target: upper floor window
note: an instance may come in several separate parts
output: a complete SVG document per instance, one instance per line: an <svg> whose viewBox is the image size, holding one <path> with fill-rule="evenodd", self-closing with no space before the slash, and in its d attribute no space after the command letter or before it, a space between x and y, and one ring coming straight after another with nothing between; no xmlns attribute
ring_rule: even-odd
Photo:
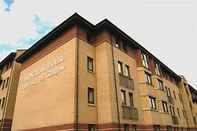
<svg viewBox="0 0 197 131"><path fill-rule="evenodd" d="M152 83L151 75L149 73L145 72L145 81L146 83L151 85Z"/></svg>
<svg viewBox="0 0 197 131"><path fill-rule="evenodd" d="M157 109L156 104L156 98L151 96L149 96L149 100L150 108L156 110Z"/></svg>
<svg viewBox="0 0 197 131"><path fill-rule="evenodd" d="M167 103L166 101L162 101L163 110L164 112L168 112L168 108Z"/></svg>
<svg viewBox="0 0 197 131"><path fill-rule="evenodd" d="M115 42L115 47L120 49L121 47L121 41L118 39L116 39Z"/></svg>
<svg viewBox="0 0 197 131"><path fill-rule="evenodd" d="M133 93L129 93L129 102L131 107L135 106L134 105L133 100Z"/></svg>
<svg viewBox="0 0 197 131"><path fill-rule="evenodd" d="M176 94L174 90L173 93L175 100L176 98Z"/></svg>
<svg viewBox="0 0 197 131"><path fill-rule="evenodd" d="M118 72L119 74L123 74L123 69L122 62L118 61Z"/></svg>
<svg viewBox="0 0 197 131"><path fill-rule="evenodd" d="M121 94L122 102L123 105L126 105L126 92L123 90L121 90Z"/></svg>
<svg viewBox="0 0 197 131"><path fill-rule="evenodd" d="M170 96L171 96L171 93L170 88L167 88L167 95Z"/></svg>
<svg viewBox="0 0 197 131"><path fill-rule="evenodd" d="M177 112L179 117L181 117L180 114L179 108L177 108Z"/></svg>
<svg viewBox="0 0 197 131"><path fill-rule="evenodd" d="M93 66L94 62L93 64L93 58L87 57L87 67L88 71L93 72L94 68L94 64Z"/></svg>
<svg viewBox="0 0 197 131"><path fill-rule="evenodd" d="M142 65L147 68L148 68L148 58L146 54L142 53L141 55L142 61Z"/></svg>
<svg viewBox="0 0 197 131"><path fill-rule="evenodd" d="M125 76L129 77L130 79L130 69L128 65L125 65Z"/></svg>
<svg viewBox="0 0 197 131"><path fill-rule="evenodd" d="M94 89L89 87L88 88L88 103L93 104L94 104Z"/></svg>
<svg viewBox="0 0 197 131"><path fill-rule="evenodd" d="M164 90L164 88L163 81L159 80L158 81L158 89L163 90Z"/></svg>
<svg viewBox="0 0 197 131"><path fill-rule="evenodd" d="M155 65L155 71L156 75L160 76L161 75L161 71L160 66L157 62Z"/></svg>
<svg viewBox="0 0 197 131"><path fill-rule="evenodd" d="M5 97L3 97L1 108L3 109L5 104Z"/></svg>

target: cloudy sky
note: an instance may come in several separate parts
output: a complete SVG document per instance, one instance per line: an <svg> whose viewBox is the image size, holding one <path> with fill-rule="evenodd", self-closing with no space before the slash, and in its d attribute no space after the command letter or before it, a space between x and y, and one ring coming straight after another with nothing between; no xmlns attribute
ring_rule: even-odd
<svg viewBox="0 0 197 131"><path fill-rule="evenodd" d="M197 0L114 0L85 0L81 1L73 0L70 1L66 0L0 0L0 60L2 60L8 53L17 49L26 48L30 47L34 43L55 27L61 22L76 12L84 17L94 24L95 24L105 18L110 20L142 45L150 51L178 74L183 74L193 86L197 86L197 36Z"/></svg>

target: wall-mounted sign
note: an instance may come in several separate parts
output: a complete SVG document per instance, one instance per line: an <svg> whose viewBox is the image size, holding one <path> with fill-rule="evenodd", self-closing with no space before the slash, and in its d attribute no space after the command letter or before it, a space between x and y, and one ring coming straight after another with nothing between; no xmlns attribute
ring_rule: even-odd
<svg viewBox="0 0 197 131"><path fill-rule="evenodd" d="M28 74L24 74L24 75L20 81L20 84L22 88L25 88L30 86L35 85L46 79L55 75L56 75L61 72L65 69L65 65L64 64L60 64L64 62L64 58L61 54L61 56L58 56L49 60L43 64L39 65L41 66L32 71Z"/></svg>

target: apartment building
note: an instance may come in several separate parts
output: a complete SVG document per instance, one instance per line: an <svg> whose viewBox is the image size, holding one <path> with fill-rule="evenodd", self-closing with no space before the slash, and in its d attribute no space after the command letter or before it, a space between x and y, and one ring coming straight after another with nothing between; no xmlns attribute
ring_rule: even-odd
<svg viewBox="0 0 197 131"><path fill-rule="evenodd" d="M92 24L77 14L75 14L70 17L17 58L17 62L21 63L21 69L13 120L12 129L14 131L22 130L25 131L56 131L71 130L92 131L96 130L119 131L171 131L177 130L184 131L188 130L193 131L197 130L194 119L193 107L189 106L193 104L188 82L184 77L178 75L143 47L113 24L106 19L95 25Z"/></svg>
<svg viewBox="0 0 197 131"><path fill-rule="evenodd" d="M11 130L11 128L13 116L15 102L17 90L19 78L20 68L20 64L16 62L16 58L22 53L25 52L22 50L18 50L18 51L10 53L5 59L0 62L0 130L3 131L7 131Z"/></svg>
<svg viewBox="0 0 197 131"><path fill-rule="evenodd" d="M191 108L193 115L194 122L196 127L197 127L197 91L194 89L195 88L190 85L189 86L190 92L192 96L192 101Z"/></svg>

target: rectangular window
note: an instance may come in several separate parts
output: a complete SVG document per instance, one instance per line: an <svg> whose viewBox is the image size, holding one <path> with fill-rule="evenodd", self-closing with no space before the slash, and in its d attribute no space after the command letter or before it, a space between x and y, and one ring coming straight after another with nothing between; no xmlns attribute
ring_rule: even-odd
<svg viewBox="0 0 197 131"><path fill-rule="evenodd" d="M154 130L155 131L160 131L160 126L159 125L155 125L153 126Z"/></svg>
<svg viewBox="0 0 197 131"><path fill-rule="evenodd" d="M166 101L162 101L163 110L164 112L168 112L168 108L167 103Z"/></svg>
<svg viewBox="0 0 197 131"><path fill-rule="evenodd" d="M5 104L5 97L3 97L1 108L3 109Z"/></svg>
<svg viewBox="0 0 197 131"><path fill-rule="evenodd" d="M87 67L88 71L93 72L94 68L93 61L93 59L89 57L87 57Z"/></svg>
<svg viewBox="0 0 197 131"><path fill-rule="evenodd" d="M9 76L6 80L5 88L7 88L9 84Z"/></svg>
<svg viewBox="0 0 197 131"><path fill-rule="evenodd" d="M124 131L129 131L129 125L128 124L124 124Z"/></svg>
<svg viewBox="0 0 197 131"><path fill-rule="evenodd" d="M177 108L177 112L179 117L181 117L180 114L179 108Z"/></svg>
<svg viewBox="0 0 197 131"><path fill-rule="evenodd" d="M122 105L126 105L126 92L123 90L121 90L121 95L122 101Z"/></svg>
<svg viewBox="0 0 197 131"><path fill-rule="evenodd" d="M173 93L175 99L176 101L176 95L174 90Z"/></svg>
<svg viewBox="0 0 197 131"><path fill-rule="evenodd" d="M142 53L141 57L142 59L142 65L147 68L148 68L148 58L146 54Z"/></svg>
<svg viewBox="0 0 197 131"><path fill-rule="evenodd" d="M123 74L123 71L122 62L118 61L118 72L119 74Z"/></svg>
<svg viewBox="0 0 197 131"><path fill-rule="evenodd" d="M116 39L115 42L115 47L121 49L121 41L118 39Z"/></svg>
<svg viewBox="0 0 197 131"><path fill-rule="evenodd" d="M137 125L132 125L132 131L137 131Z"/></svg>
<svg viewBox="0 0 197 131"><path fill-rule="evenodd" d="M171 93L170 88L167 88L167 95L170 96L171 96Z"/></svg>
<svg viewBox="0 0 197 131"><path fill-rule="evenodd" d="M152 85L152 81L151 76L149 73L145 72L145 82L148 84Z"/></svg>
<svg viewBox="0 0 197 131"><path fill-rule="evenodd" d="M130 107L133 107L134 106L133 99L133 93L129 93L129 99Z"/></svg>
<svg viewBox="0 0 197 131"><path fill-rule="evenodd" d="M163 81L159 80L158 81L158 89L163 90L164 90L164 88Z"/></svg>
<svg viewBox="0 0 197 131"><path fill-rule="evenodd" d="M167 126L167 131L172 131L172 127L171 126Z"/></svg>
<svg viewBox="0 0 197 131"><path fill-rule="evenodd" d="M161 75L161 71L160 66L157 62L155 65L155 71L156 75L160 76Z"/></svg>
<svg viewBox="0 0 197 131"><path fill-rule="evenodd" d="M156 110L157 109L156 104L156 98L151 96L149 96L149 98L150 108Z"/></svg>
<svg viewBox="0 0 197 131"><path fill-rule="evenodd" d="M93 104L94 104L94 89L89 87L88 88L88 103Z"/></svg>
<svg viewBox="0 0 197 131"><path fill-rule="evenodd" d="M2 85L2 90L3 90L5 86L5 82L7 81L3 80Z"/></svg>
<svg viewBox="0 0 197 131"><path fill-rule="evenodd" d="M126 68L125 72L125 76L129 77L130 79L130 69L128 65L125 65L125 70Z"/></svg>
<svg viewBox="0 0 197 131"><path fill-rule="evenodd" d="M88 131L96 131L96 127L95 124L88 124Z"/></svg>

